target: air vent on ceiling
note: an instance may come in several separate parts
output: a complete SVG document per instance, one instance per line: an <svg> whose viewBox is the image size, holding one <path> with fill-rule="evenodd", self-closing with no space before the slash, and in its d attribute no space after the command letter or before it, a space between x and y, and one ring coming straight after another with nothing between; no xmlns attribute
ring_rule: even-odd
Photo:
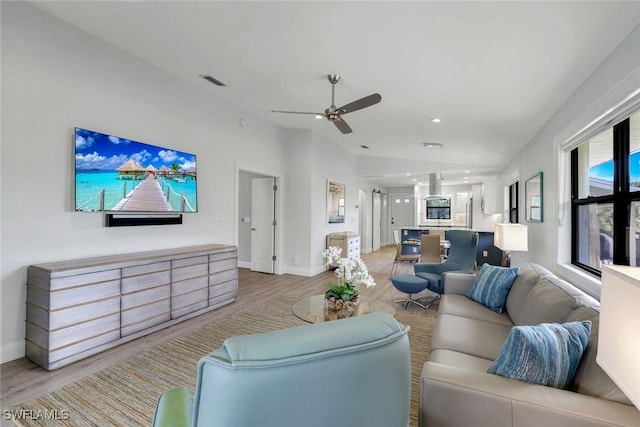
<svg viewBox="0 0 640 427"><path fill-rule="evenodd" d="M200 77L216 85L216 86L225 87L227 85L222 82L209 75L201 75Z"/></svg>

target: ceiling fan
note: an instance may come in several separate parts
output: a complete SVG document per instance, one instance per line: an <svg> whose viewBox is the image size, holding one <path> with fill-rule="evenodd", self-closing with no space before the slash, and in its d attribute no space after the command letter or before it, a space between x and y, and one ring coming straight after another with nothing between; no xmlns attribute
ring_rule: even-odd
<svg viewBox="0 0 640 427"><path fill-rule="evenodd" d="M294 111L272 110L270 111L277 113L302 114L314 115L317 117L325 117L331 122L344 134L348 134L352 132L351 127L342 119L342 115L362 109L371 106L380 102L382 98L380 94L376 93L370 95L352 102L336 109L335 102L335 84L340 80L340 76L336 74L329 74L327 77L332 86L332 90L331 105L326 109L324 113Z"/></svg>

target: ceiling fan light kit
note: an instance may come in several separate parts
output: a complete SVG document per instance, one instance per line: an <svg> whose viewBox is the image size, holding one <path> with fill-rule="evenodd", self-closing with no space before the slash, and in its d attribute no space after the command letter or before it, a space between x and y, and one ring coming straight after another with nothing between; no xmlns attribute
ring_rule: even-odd
<svg viewBox="0 0 640 427"><path fill-rule="evenodd" d="M271 110L276 113L299 114L310 114L318 118L324 117L331 122L344 134L352 133L351 127L346 123L342 117L342 115L372 106L380 102L382 98L380 94L376 93L370 95L347 104L338 108L335 105L335 85L340 80L340 76L336 74L328 74L326 79L332 84L331 104L323 113L279 110Z"/></svg>

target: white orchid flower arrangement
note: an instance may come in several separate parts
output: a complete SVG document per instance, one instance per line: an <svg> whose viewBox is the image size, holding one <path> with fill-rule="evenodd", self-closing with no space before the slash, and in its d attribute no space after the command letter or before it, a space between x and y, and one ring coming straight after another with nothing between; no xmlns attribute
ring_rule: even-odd
<svg viewBox="0 0 640 427"><path fill-rule="evenodd" d="M335 246L331 246L322 253L324 266L337 265L335 273L339 280L339 284L330 284L330 288L325 294L326 298L342 299L344 301L350 301L358 295L360 291L355 287L364 285L367 288L373 288L376 284L373 278L369 273L367 268L363 261L358 257L341 258L342 249Z"/></svg>

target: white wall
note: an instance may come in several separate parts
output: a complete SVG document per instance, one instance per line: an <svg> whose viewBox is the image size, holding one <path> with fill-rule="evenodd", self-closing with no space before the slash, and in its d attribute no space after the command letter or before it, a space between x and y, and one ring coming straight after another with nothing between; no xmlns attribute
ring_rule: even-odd
<svg viewBox="0 0 640 427"><path fill-rule="evenodd" d="M36 10L25 3L2 2L2 128L1 261L2 270L0 363L24 356L26 270L28 265L68 259L210 243L247 244L239 241L246 202L240 169L281 176L282 232L281 236L282 272L311 276L323 270L320 253L324 248L326 234L339 231L357 231L360 225L357 206L359 182L355 173L356 157L339 144L313 134L308 130L286 130L263 121L216 96L216 88L196 77L193 82L185 82ZM194 153L198 162L198 214L185 215L183 225L105 228L103 215L98 213L75 213L73 206L73 130L76 126ZM346 224L329 226L326 215L326 181L330 178L347 184ZM248 126L238 125L241 117Z"/></svg>
<svg viewBox="0 0 640 427"><path fill-rule="evenodd" d="M359 230L358 193L358 181L354 168L356 156L345 149L339 144L306 130L285 130L285 196L287 200L285 214L286 241L284 245L284 268L287 273L311 276L323 271L321 252L325 249L327 233ZM345 224L328 224L327 211L327 179L346 183Z"/></svg>
<svg viewBox="0 0 640 427"><path fill-rule="evenodd" d="M310 229L312 225L311 210L312 193L310 189L312 180L309 171L313 162L311 151L311 130L286 130L285 138L284 162L287 166L284 182L285 193L287 201L286 208L284 212L284 223L286 239L283 243L284 252L283 261L287 273L311 276L311 261L309 256L311 244Z"/></svg>
<svg viewBox="0 0 640 427"><path fill-rule="evenodd" d="M519 170L521 187L519 205L524 207L524 181L541 171L544 175L544 223L528 223L529 231L529 252L513 253L512 260L514 264L532 261L552 269L596 295L599 293L599 281L569 266L570 230L570 206L567 175L568 171L558 166L566 160L559 148L561 144L603 113L640 87L640 25L622 42L549 120L526 147L514 159L505 169L505 172ZM525 213L521 209L520 213L523 218ZM509 176L502 175L505 181Z"/></svg>
<svg viewBox="0 0 640 427"><path fill-rule="evenodd" d="M358 198L359 181L355 171L356 155L343 148L340 144L329 140L319 135L313 134L311 150L312 154L311 183L312 200L311 213L312 224L311 231L311 266L313 275L323 271L321 252L326 248L326 235L335 232L349 231L359 232L359 225ZM328 224L327 211L327 179L329 179L346 184L345 217L345 224ZM341 136L338 132L339 140Z"/></svg>

